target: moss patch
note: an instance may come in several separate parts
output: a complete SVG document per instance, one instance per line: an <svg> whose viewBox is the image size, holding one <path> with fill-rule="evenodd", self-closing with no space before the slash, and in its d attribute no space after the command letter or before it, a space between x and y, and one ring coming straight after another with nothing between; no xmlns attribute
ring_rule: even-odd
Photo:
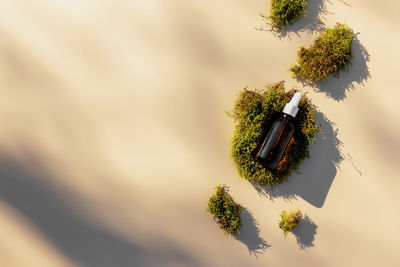
<svg viewBox="0 0 400 267"><path fill-rule="evenodd" d="M265 14L261 14L262 17L271 21L271 25L273 29L279 31L285 26L293 23L297 20L302 16L305 15L305 9L307 2L306 0L271 0L270 15Z"/></svg>
<svg viewBox="0 0 400 267"><path fill-rule="evenodd" d="M280 213L281 219L279 223L279 227L283 230L285 236L288 234L286 233L292 232L296 226L297 226L300 221L301 217L302 219L302 214L300 210L298 209L296 210L282 211L281 215Z"/></svg>
<svg viewBox="0 0 400 267"><path fill-rule="evenodd" d="M220 227L225 230L225 234L238 234L240 233L239 229L241 225L240 211L242 207L234 202L231 196L227 194L225 185L220 185L215 188L215 193L210 197L208 202L207 211L215 216Z"/></svg>
<svg viewBox="0 0 400 267"><path fill-rule="evenodd" d="M236 100L233 110L229 115L233 118L236 124L232 140L231 155L235 163L239 174L251 182L256 182L260 185L273 185L281 182L287 179L292 170L298 169L300 164L305 158L309 157L309 146L318 130L315 124L315 108L307 97L303 95L299 105L299 112L293 122L295 126L293 137L276 170L264 168L255 158L260 147L273 122L282 116L282 111L285 105L291 98L296 91L285 92L284 87L284 82L282 81L271 85L267 85L265 90L250 91L246 88L241 91Z"/></svg>
<svg viewBox="0 0 400 267"><path fill-rule="evenodd" d="M324 30L319 37L315 40L313 45L309 48L300 47L297 58L297 64L292 66L290 69L294 76L309 82L315 82L322 81L332 73L338 73L346 69L352 58L352 53L351 48L352 42L355 36L352 30L345 24L337 23L335 27Z"/></svg>

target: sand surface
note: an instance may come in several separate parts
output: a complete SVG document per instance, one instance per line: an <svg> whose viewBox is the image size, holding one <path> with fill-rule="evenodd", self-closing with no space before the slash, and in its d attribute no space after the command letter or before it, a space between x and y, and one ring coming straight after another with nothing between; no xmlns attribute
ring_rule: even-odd
<svg viewBox="0 0 400 267"><path fill-rule="evenodd" d="M376 1L354 0L309 0L308 16L289 28L282 39L268 32L253 29L264 25L258 14L267 10L270 1L222 0L217 1L151 0L113 1L103 0L0 0L0 266L96 266L275 266L400 266L399 194L400 134L399 51L400 35L399 2L386 0ZM311 147L311 157L302 164L301 169L269 196L259 194L245 179L240 179L229 155L234 122L224 112L230 110L239 91L244 87L257 88L284 79L288 89L295 87L307 93L319 110L317 120L322 130ZM349 71L338 78L330 78L317 89L306 87L292 79L287 69L294 63L299 45L309 46L322 29L344 21L358 34L353 49L355 57ZM231 195L244 206L242 233L237 238L225 237L204 207L215 186L224 183L229 186ZM277 226L280 210L299 207L307 217L286 240Z"/></svg>

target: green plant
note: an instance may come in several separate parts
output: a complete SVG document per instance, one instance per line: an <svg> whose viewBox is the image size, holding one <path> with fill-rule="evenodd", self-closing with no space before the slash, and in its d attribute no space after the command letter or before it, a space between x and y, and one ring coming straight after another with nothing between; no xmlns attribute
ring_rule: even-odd
<svg viewBox="0 0 400 267"><path fill-rule="evenodd" d="M279 223L279 227L283 230L285 236L288 234L286 233L292 232L294 229L299 223L302 217L302 214L300 210L298 209L294 210L291 210L287 211L283 210L280 215L281 219Z"/></svg>
<svg viewBox="0 0 400 267"><path fill-rule="evenodd" d="M232 112L228 113L234 120L236 125L231 143L231 155L237 168L239 175L252 182L256 182L260 185L272 185L283 182L290 175L291 171L297 169L302 161L309 156L309 146L318 130L315 124L315 108L304 94L299 104L299 111L296 118L293 122L295 126L293 137L280 162L276 170L268 169L263 166L256 160L255 156L271 126L274 121L282 116L282 111L286 103L288 102L295 92L294 90L285 93L284 86L284 80L271 85L267 85L265 90L250 91L246 88L241 91L237 98Z"/></svg>
<svg viewBox="0 0 400 267"><path fill-rule="evenodd" d="M225 234L240 234L239 228L241 225L241 219L240 215L241 205L235 203L230 195L227 194L225 185L220 185L215 188L215 193L210 197L208 202L207 211L215 216L220 227L225 230Z"/></svg>
<svg viewBox="0 0 400 267"><path fill-rule="evenodd" d="M337 23L334 28L329 28L324 30L319 37L315 40L313 45L309 48L300 47L297 57L297 64L292 66L290 70L296 78L300 78L306 81L313 82L323 81L330 73L338 73L346 69L352 58L352 53L351 49L352 41L355 36L352 30L345 24Z"/></svg>
<svg viewBox="0 0 400 267"><path fill-rule="evenodd" d="M263 18L271 20L271 25L274 30L281 30L285 26L293 23L302 16L306 14L305 9L307 2L306 0L271 0L270 15L262 14L261 15Z"/></svg>

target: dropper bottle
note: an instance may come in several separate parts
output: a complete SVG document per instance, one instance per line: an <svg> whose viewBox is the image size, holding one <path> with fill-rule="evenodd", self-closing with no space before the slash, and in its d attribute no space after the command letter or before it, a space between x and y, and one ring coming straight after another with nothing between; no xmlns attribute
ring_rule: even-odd
<svg viewBox="0 0 400 267"><path fill-rule="evenodd" d="M294 130L294 126L292 121L296 116L299 109L298 106L302 95L298 92L296 92L290 101L285 106L283 110L283 118L276 120L273 124L260 149L256 157L259 162L263 165L267 167L272 169L276 169L291 139L293 135Z"/></svg>

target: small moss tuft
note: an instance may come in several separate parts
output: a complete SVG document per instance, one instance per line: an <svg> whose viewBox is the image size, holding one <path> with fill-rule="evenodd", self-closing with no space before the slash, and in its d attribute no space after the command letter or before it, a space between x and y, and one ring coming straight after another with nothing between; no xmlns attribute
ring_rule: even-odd
<svg viewBox="0 0 400 267"><path fill-rule="evenodd" d="M210 197L208 202L207 211L215 216L220 227L225 230L225 234L238 234L240 233L239 229L241 225L241 219L240 215L241 205L235 203L230 195L227 194L225 185L220 185L215 188L215 193Z"/></svg>
<svg viewBox="0 0 400 267"><path fill-rule="evenodd" d="M355 36L352 30L345 24L337 23L334 28L329 28L324 30L311 47L307 49L301 46L298 52L297 64L292 66L290 69L294 76L309 82L315 82L322 81L328 77L332 73L338 73L346 69L352 58L352 53L351 49L352 41Z"/></svg>
<svg viewBox="0 0 400 267"><path fill-rule="evenodd" d="M277 30L277 31L281 30L285 26L293 23L306 13L305 8L307 4L307 0L272 0L271 2L270 15L264 14L260 14L263 18L271 20L271 25L273 30Z"/></svg>
<svg viewBox="0 0 400 267"><path fill-rule="evenodd" d="M246 88L241 91L237 98L232 113L229 115L234 118L236 124L232 140L231 156L235 162L239 175L252 182L256 182L260 185L272 185L283 182L290 175L291 171L299 168L300 164L305 158L309 157L309 146L318 130L315 124L315 108L304 94L299 104L299 111L293 122L295 126L295 130L291 141L276 170L267 169L256 160L256 155L263 141L274 121L282 116L282 111L285 105L292 97L295 91L285 92L284 87L284 81L276 83L267 86L265 90L254 91L250 91Z"/></svg>
<svg viewBox="0 0 400 267"><path fill-rule="evenodd" d="M279 227L283 230L285 236L288 234L286 233L292 232L294 229L299 223L302 217L302 214L300 210L298 209L294 210L291 210L287 211L283 210L280 215L281 217L281 219L279 223Z"/></svg>

